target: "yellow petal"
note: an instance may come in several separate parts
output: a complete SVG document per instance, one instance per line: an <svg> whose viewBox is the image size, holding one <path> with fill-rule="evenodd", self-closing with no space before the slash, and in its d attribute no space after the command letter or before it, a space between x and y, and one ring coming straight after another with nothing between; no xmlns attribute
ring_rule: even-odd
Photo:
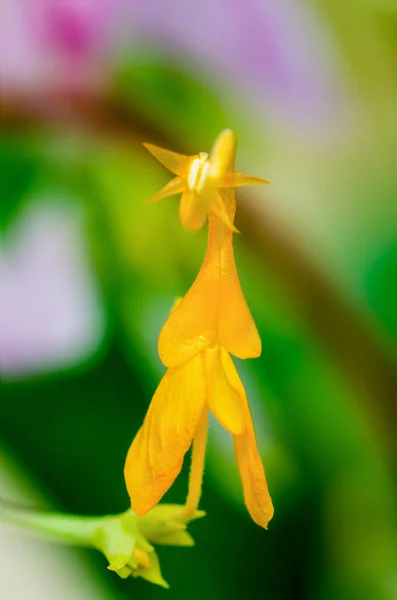
<svg viewBox="0 0 397 600"><path fill-rule="evenodd" d="M141 516L154 507L169 488L181 470L184 455L190 446L206 400L205 380L202 356L198 355L181 365L168 370L161 381L153 397L143 425L132 443L127 456L125 468L125 479L134 512Z"/></svg>
<svg viewBox="0 0 397 600"><path fill-rule="evenodd" d="M235 356L242 359L258 357L261 353L261 340L242 291L235 263L232 241L232 231L226 230L220 253L220 307L217 327L220 344ZM213 231L210 235L217 235Z"/></svg>
<svg viewBox="0 0 397 600"><path fill-rule="evenodd" d="M257 449L255 435L252 421L248 405L246 403L246 410L247 428L240 436L234 436L234 443L235 453L243 486L244 500L250 514L255 523L267 529L268 523L273 516L274 510L271 498L268 489L263 465Z"/></svg>
<svg viewBox="0 0 397 600"><path fill-rule="evenodd" d="M175 308L164 325L159 336L158 347L160 358L166 366L171 367L182 363L210 345L216 334L216 323L219 301L219 254L216 240L213 236L209 242L206 254L197 278L185 296Z"/></svg>
<svg viewBox="0 0 397 600"><path fill-rule="evenodd" d="M186 190L182 195L180 205L180 209L179 213L182 224L187 230L199 230L205 225L209 210L209 198L207 194L199 194L194 190Z"/></svg>
<svg viewBox="0 0 397 600"><path fill-rule="evenodd" d="M217 183L218 187L224 188L233 187L239 187L248 186L256 184L269 184L269 181L258 177L243 174L239 173L231 172L219 178Z"/></svg>
<svg viewBox="0 0 397 600"><path fill-rule="evenodd" d="M224 348L217 347L207 348L204 352L204 357L205 371L207 383L207 397L210 408L223 426L234 434L241 434L246 427L245 398L244 394L233 386L227 376L227 374L234 366L229 354Z"/></svg>
<svg viewBox="0 0 397 600"><path fill-rule="evenodd" d="M174 174L185 177L191 163L195 156L189 156L170 151L149 143L144 143L143 146L162 164Z"/></svg>
<svg viewBox="0 0 397 600"><path fill-rule="evenodd" d="M211 203L211 209L215 214L222 222L227 227L235 233L240 233L234 225L231 216L227 210L223 200L219 192L214 191L213 195L213 199Z"/></svg>
<svg viewBox="0 0 397 600"><path fill-rule="evenodd" d="M259 525L266 528L273 515L274 511L270 495L268 489L263 465L257 449L254 429L250 412L244 388L233 361L229 360L223 362L225 373L230 383L244 398L244 404L246 427L242 435L233 435L234 443L235 453L243 486L244 500L248 510L253 520Z"/></svg>
<svg viewBox="0 0 397 600"><path fill-rule="evenodd" d="M233 172L236 152L237 142L235 133L231 129L226 129L220 133L213 146L210 156L210 165L209 178L216 186L218 181L225 177L229 174ZM236 203L234 190L230 189L222 189L221 196L231 223L234 221L236 207ZM210 223L211 226L211 218Z"/></svg>
<svg viewBox="0 0 397 600"><path fill-rule="evenodd" d="M158 192L152 196L147 200L147 203L152 203L160 200L167 197L178 194L182 192L186 189L186 184L180 177L176 177L169 182Z"/></svg>
<svg viewBox="0 0 397 600"><path fill-rule="evenodd" d="M226 129L220 133L213 146L210 156L210 177L216 179L223 176L227 173L233 171L237 144L235 133L230 129Z"/></svg>

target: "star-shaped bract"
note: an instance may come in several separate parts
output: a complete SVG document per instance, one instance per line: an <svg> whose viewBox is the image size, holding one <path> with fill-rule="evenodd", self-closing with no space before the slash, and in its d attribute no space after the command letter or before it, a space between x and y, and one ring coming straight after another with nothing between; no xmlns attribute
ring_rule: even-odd
<svg viewBox="0 0 397 600"><path fill-rule="evenodd" d="M220 173L217 161L213 161L211 155L203 152L190 156L173 152L145 142L144 147L162 164L177 176L147 201L155 202L166 197L182 193L180 205L180 218L183 225L186 229L193 230L201 229L205 224L208 216L211 211L232 231L237 232L218 189L240 187L248 185L270 183L258 177L232 172L225 174Z"/></svg>

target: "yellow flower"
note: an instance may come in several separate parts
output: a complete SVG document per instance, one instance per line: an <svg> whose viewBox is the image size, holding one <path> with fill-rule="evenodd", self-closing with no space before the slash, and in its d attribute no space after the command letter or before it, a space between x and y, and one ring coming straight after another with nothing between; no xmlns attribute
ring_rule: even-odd
<svg viewBox="0 0 397 600"><path fill-rule="evenodd" d="M264 471L257 449L253 425L244 388L229 353L240 358L258 357L261 352L261 341L241 289L234 260L231 229L224 226L225 221L212 212L209 216L208 248L199 274L188 292L171 313L159 336L159 353L162 361L168 368L154 395L143 425L132 443L126 461L125 476L133 510L139 515L144 515L156 505L180 472L184 456L194 439L190 488L185 511L190 514L196 511L200 495L209 407L223 426L233 434L235 453L243 486L245 503L254 521L265 528L273 515L273 508L266 482ZM232 172L235 153L235 136L228 130L220 135L214 147L211 159L221 182ZM233 222L235 210L235 197L233 188L224 188L220 193L229 221Z"/></svg>
<svg viewBox="0 0 397 600"><path fill-rule="evenodd" d="M160 191L150 198L147 202L154 202L166 197L182 193L180 208L180 219L185 228L195 230L202 228L206 221L208 215L211 211L230 229L237 232L226 208L220 192L221 189L267 183L269 182L260 178L233 172L222 172L218 161L213 159L217 152L216 147L210 157L207 153L202 152L197 155L189 156L179 154L147 143L143 145L151 154L168 169L177 176L164 186ZM229 134L229 131L223 133Z"/></svg>

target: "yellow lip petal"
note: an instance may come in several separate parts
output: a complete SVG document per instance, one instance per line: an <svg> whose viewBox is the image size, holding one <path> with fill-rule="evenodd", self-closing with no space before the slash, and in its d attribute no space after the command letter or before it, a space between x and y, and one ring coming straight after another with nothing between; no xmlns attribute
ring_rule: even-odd
<svg viewBox="0 0 397 600"><path fill-rule="evenodd" d="M163 364L170 367L180 364L203 350L210 345L216 334L216 324L219 302L219 254L215 237L209 243L203 263L196 279L187 293L172 312L160 332L158 343L158 351Z"/></svg>
<svg viewBox="0 0 397 600"><path fill-rule="evenodd" d="M210 408L222 425L227 429L234 434L241 434L244 430L246 426L245 399L241 392L233 386L227 376L227 372L234 368L233 362L229 355L224 349L217 346L218 347L208 348L204 351L204 360L207 385L208 403Z"/></svg>
<svg viewBox="0 0 397 600"><path fill-rule="evenodd" d="M271 498L268 489L263 465L257 449L255 435L252 421L248 405L246 405L246 410L247 428L240 436L234 436L234 448L243 487L244 499L245 503L250 514L255 523L266 529L274 514L274 510Z"/></svg>
<svg viewBox="0 0 397 600"><path fill-rule="evenodd" d="M181 365L168 370L161 381L154 395L142 427L135 438L128 452L125 468L125 479L134 512L141 516L145 514L156 505L175 480L181 469L184 455L190 446L206 400L205 380L202 356L198 355Z"/></svg>
<svg viewBox="0 0 397 600"><path fill-rule="evenodd" d="M219 234L218 219L210 219L207 251L199 273L189 291L169 317L160 333L158 347L160 358L165 365L170 367L181 363L210 345L217 335L221 344L232 354L242 359L260 356L261 350L261 340L242 292L234 260L232 241L232 232L228 229Z"/></svg>
<svg viewBox="0 0 397 600"><path fill-rule="evenodd" d="M258 357L261 353L261 341L254 321L242 291L235 263L232 241L232 235L231 231L226 231L220 253L220 307L217 328L220 344L233 355L242 359Z"/></svg>
<svg viewBox="0 0 397 600"><path fill-rule="evenodd" d="M195 156L190 156L177 153L157 146L149 143L144 143L143 146L164 166L172 172L180 176L185 177L188 171L190 165Z"/></svg>

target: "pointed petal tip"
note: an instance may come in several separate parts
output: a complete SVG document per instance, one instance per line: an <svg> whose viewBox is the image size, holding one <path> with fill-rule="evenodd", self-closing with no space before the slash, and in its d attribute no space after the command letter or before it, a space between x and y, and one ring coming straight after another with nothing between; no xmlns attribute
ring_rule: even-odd
<svg viewBox="0 0 397 600"><path fill-rule="evenodd" d="M251 517L255 524L268 531L268 526L274 515L274 509L270 499L270 506L266 509L257 506L247 505L248 511Z"/></svg>
<svg viewBox="0 0 397 600"><path fill-rule="evenodd" d="M235 172L225 173L219 180L217 185L221 188L229 188L244 187L252 185L261 184L267 184L271 183L268 180L254 176L244 174Z"/></svg>
<svg viewBox="0 0 397 600"><path fill-rule="evenodd" d="M161 164L176 175L181 175L186 174L186 170L191 162L192 158L191 156L186 155L171 151L153 144L144 142L143 144L144 148L150 152Z"/></svg>
<svg viewBox="0 0 397 600"><path fill-rule="evenodd" d="M107 566L107 569L114 572L117 572L121 570L126 566L130 557L129 555L124 557L123 557L113 561Z"/></svg>
<svg viewBox="0 0 397 600"><path fill-rule="evenodd" d="M177 531L175 532L164 536L154 540L154 543L161 545L170 546L191 547L195 545L195 543L191 535L186 531Z"/></svg>
<svg viewBox="0 0 397 600"><path fill-rule="evenodd" d="M160 149L159 147L154 145L150 143L145 142L141 144L143 145L143 147L154 156L155 156L156 149Z"/></svg>
<svg viewBox="0 0 397 600"><path fill-rule="evenodd" d="M188 518L187 523L189 523L195 520L201 519L202 518L206 516L206 511L201 510L197 510L193 515Z"/></svg>
<svg viewBox="0 0 397 600"><path fill-rule="evenodd" d="M134 498L130 498L131 506L133 512L139 517L143 517L156 505L156 501L155 503L146 501L141 499Z"/></svg>
<svg viewBox="0 0 397 600"><path fill-rule="evenodd" d="M146 200L146 203L153 203L165 198L175 195L177 195L185 191L186 185L183 180L179 177L175 177L156 193Z"/></svg>
<svg viewBox="0 0 397 600"><path fill-rule="evenodd" d="M143 142L142 144L144 148L148 150L151 153L156 151L157 150L163 150L161 147L151 143L147 142Z"/></svg>
<svg viewBox="0 0 397 600"><path fill-rule="evenodd" d="M165 589L169 589L170 587L169 585L162 576L162 575L157 573L153 576L149 576L149 577L144 574L140 574L145 579L149 581L149 582L164 588Z"/></svg>
<svg viewBox="0 0 397 600"><path fill-rule="evenodd" d="M192 520L199 519L205 517L207 513L203 510L197 510L193 517L192 516Z"/></svg>

